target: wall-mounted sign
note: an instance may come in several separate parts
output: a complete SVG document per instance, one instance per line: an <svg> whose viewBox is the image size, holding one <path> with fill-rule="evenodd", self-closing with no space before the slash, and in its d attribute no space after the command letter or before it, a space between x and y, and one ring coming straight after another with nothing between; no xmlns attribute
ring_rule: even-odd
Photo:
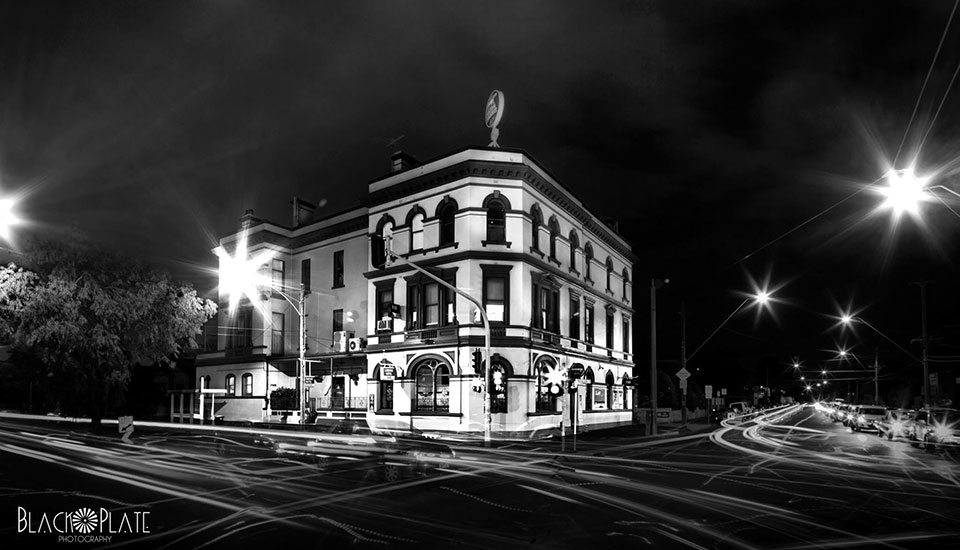
<svg viewBox="0 0 960 550"><path fill-rule="evenodd" d="M380 381L394 381L396 377L396 367L393 365L381 365L380 370Z"/></svg>
<svg viewBox="0 0 960 550"><path fill-rule="evenodd" d="M494 90L490 95L486 104L485 117L486 126L491 129L491 138L490 147L500 147L497 141L499 134L498 125L503 115L504 107L505 103L504 96L499 90Z"/></svg>

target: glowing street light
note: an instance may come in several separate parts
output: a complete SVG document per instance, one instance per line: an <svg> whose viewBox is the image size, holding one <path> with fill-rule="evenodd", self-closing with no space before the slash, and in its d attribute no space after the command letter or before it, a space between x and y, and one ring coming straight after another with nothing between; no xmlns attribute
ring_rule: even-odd
<svg viewBox="0 0 960 550"><path fill-rule="evenodd" d="M880 208L888 208L892 210L895 218L900 218L905 212L916 218L919 214L919 203L928 201L932 198L925 188L930 178L916 176L912 167L900 170L890 170L886 175L888 182L887 187L880 189L880 193L886 197Z"/></svg>
<svg viewBox="0 0 960 550"><path fill-rule="evenodd" d="M244 232L237 241L235 252L232 256L220 245L213 251L220 259L220 288L229 295L229 310L234 311L242 297L246 296L262 316L266 314L265 309L258 299L261 288L269 288L273 292L283 297L293 308L299 319L299 390L298 395L300 422L304 422L306 382L306 329L305 320L306 314L304 305L306 293L304 283L300 284L299 295L295 298L287 294L283 288L278 288L272 279L261 273L261 266L270 261L275 254L273 250L264 250L252 257L248 257L246 237ZM267 394L267 414L270 415L270 400Z"/></svg>
<svg viewBox="0 0 960 550"><path fill-rule="evenodd" d="M11 235L11 228L16 225L22 222L15 214L14 209L16 202L14 199L6 198L8 199L0 198L0 237L9 242Z"/></svg>

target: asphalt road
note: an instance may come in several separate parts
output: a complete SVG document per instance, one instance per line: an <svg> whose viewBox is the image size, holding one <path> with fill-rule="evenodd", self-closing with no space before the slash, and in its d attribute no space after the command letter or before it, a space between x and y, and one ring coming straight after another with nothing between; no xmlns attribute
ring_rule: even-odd
<svg viewBox="0 0 960 550"><path fill-rule="evenodd" d="M248 433L203 430L140 430L129 445L112 435L98 436L50 423L25 424L0 418L0 548L78 544L87 548L346 548L773 548L957 548L960 537L960 465L952 454L928 453L900 441L886 441L873 434L854 433L807 407L793 407L749 421L666 439L592 435L579 440L576 454L569 439L564 453L558 442L515 443L491 449L459 445L454 459L438 461L427 475L386 482L376 463L346 449L334 468L320 466L307 455L279 457ZM57 512L71 513L84 507L94 510L98 524L88 533L57 533Z"/></svg>

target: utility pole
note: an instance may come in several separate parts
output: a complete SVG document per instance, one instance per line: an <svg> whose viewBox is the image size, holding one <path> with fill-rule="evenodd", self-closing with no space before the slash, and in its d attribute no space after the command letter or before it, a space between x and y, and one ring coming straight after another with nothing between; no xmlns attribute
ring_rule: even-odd
<svg viewBox="0 0 960 550"><path fill-rule="evenodd" d="M879 378L879 368L878 351L875 347L874 379L874 383L875 388L874 395L875 395L874 404L876 405L880 403L879 396L879 384L878 386Z"/></svg>
<svg viewBox="0 0 960 550"><path fill-rule="evenodd" d="M686 370L687 359L686 354L685 329L685 302L681 300L681 372ZM687 381L685 379L681 381L682 385L682 400L681 404L682 420L682 427L686 428L687 422L687 417L688 413L687 408Z"/></svg>
<svg viewBox="0 0 960 550"><path fill-rule="evenodd" d="M927 330L926 288L930 281L922 280L911 283L920 287L921 293L921 320L922 332L921 336L923 375L922 388L923 406L926 407L930 405L929 369L928 356L929 339Z"/></svg>

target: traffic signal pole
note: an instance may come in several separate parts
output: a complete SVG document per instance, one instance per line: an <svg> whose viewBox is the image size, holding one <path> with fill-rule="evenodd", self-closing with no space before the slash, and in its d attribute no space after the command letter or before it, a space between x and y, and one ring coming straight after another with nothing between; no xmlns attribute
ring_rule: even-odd
<svg viewBox="0 0 960 550"><path fill-rule="evenodd" d="M484 447L491 447L491 430L492 420L491 411L492 407L491 401L492 393L490 392L492 365L491 348L491 331L488 317L482 303L478 299L453 285L452 285L411 261L393 252L390 248L390 241L386 239L385 244L386 259L391 262L398 262L410 267L428 277L444 287L452 290L469 301L476 306L484 325L485 349L487 364L484 374L483 406L484 422Z"/></svg>

